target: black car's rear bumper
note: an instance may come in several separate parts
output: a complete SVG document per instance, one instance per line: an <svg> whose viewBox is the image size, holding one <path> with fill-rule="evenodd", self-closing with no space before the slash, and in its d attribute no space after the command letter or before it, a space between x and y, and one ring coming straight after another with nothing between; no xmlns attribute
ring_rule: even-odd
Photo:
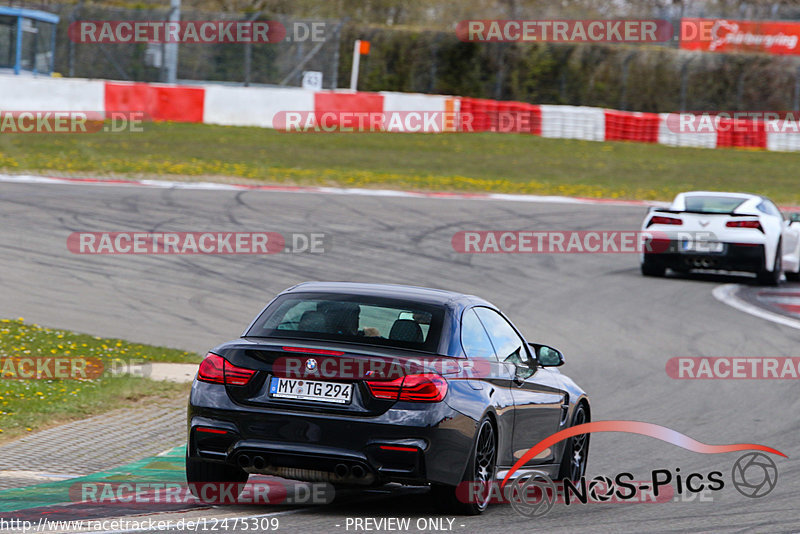
<svg viewBox="0 0 800 534"><path fill-rule="evenodd" d="M765 266L765 254L763 245L744 245L732 243L725 243L723 251L718 253L678 252L676 246L671 246L664 252L644 253L644 261L649 264L661 266L676 270L707 269L715 269L736 271L757 272L764 270Z"/></svg>
<svg viewBox="0 0 800 534"><path fill-rule="evenodd" d="M189 457L235 465L251 473L277 474L291 478L358 484L401 482L411 484L433 482L454 485L461 481L474 437L476 421L450 408L446 403L424 404L399 403L381 415L369 417L355 417L286 409L281 411L235 404L225 395L224 386L200 383L193 390L189 408Z"/></svg>

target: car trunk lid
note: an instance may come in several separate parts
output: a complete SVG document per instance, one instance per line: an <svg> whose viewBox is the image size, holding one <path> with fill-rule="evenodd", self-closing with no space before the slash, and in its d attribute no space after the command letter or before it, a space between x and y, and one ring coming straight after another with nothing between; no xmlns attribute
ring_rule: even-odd
<svg viewBox="0 0 800 534"><path fill-rule="evenodd" d="M377 415L386 411L397 402L397 395L391 396L392 388L398 389L406 376L425 374L431 378L456 375L463 372L463 360L409 351L387 350L374 351L364 347L281 340L256 340L250 339L224 345L213 350L235 366L257 371L245 386L227 386L226 390L231 399L240 404L267 408L314 412L347 413L354 415Z"/></svg>

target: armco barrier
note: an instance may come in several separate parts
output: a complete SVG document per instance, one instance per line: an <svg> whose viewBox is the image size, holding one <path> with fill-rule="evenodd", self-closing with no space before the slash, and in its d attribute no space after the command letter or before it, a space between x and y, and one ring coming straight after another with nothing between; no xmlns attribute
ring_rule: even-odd
<svg viewBox="0 0 800 534"><path fill-rule="evenodd" d="M771 131L767 133L767 150L774 151L800 151L800 133L788 132L773 132ZM800 122L796 122L795 124L797 132L800 132Z"/></svg>
<svg viewBox="0 0 800 534"><path fill-rule="evenodd" d="M205 89L200 87L137 83L107 83L105 89L105 110L125 112L143 112L153 120L201 123L204 117L204 109Z"/></svg>
<svg viewBox="0 0 800 534"><path fill-rule="evenodd" d="M338 126L343 113L349 112L372 113L382 113L384 108L384 96L378 93L357 92L353 93L343 92L326 91L315 93L314 98L314 111L316 120L319 125L324 118L325 126Z"/></svg>
<svg viewBox="0 0 800 534"><path fill-rule="evenodd" d="M541 126L542 120L540 107L535 105L519 102L500 102L498 106L498 131L510 133L528 133L537 135L541 135Z"/></svg>
<svg viewBox="0 0 800 534"><path fill-rule="evenodd" d="M250 126L268 128L273 128L273 118L280 112L293 112L310 113L314 111L315 92L296 88L256 88L212 85L206 87L202 123L236 126Z"/></svg>
<svg viewBox="0 0 800 534"><path fill-rule="evenodd" d="M459 131L475 131L476 125L474 119L475 99L467 97L462 97L460 100L460 104Z"/></svg>
<svg viewBox="0 0 800 534"><path fill-rule="evenodd" d="M492 100L462 97L460 101L460 131L465 132L485 132L528 133L541 135L542 129L542 118L540 106L520 102L508 101L496 101Z"/></svg>
<svg viewBox="0 0 800 534"><path fill-rule="evenodd" d="M633 112L626 112L610 110L605 110L605 141L632 141L650 143L657 143L659 138L659 132L660 118L658 114Z"/></svg>
<svg viewBox="0 0 800 534"><path fill-rule="evenodd" d="M455 106L456 98L447 96L410 93L382 92L378 94L383 95L383 112L387 114L394 112L413 112L435 114L452 113L456 111ZM436 121L440 128L443 126L445 131L455 131L455 125L450 121ZM404 131L404 125L398 125L388 128L388 131L399 132ZM440 131L433 127L426 125L423 131L430 132Z"/></svg>
<svg viewBox="0 0 800 534"><path fill-rule="evenodd" d="M589 140L594 141L605 141L605 114L603 109L599 108L569 106L541 105L542 124L541 135L545 137Z"/></svg>
<svg viewBox="0 0 800 534"><path fill-rule="evenodd" d="M702 148L733 147L764 149L772 151L800 151L800 133L768 131L763 122L735 119L722 119L718 131L682 132L671 123L675 117L668 114L639 113L577 106L541 105L464 97L386 92L379 93L336 91L316 92L293 88L248 88L217 85L198 86L116 82L97 80L11 76L0 76L0 111L33 111L144 112L146 117L156 120L272 128L275 114L288 111L312 113L317 121L323 113L332 112L333 125L341 112L377 113L396 112L455 112L460 119L453 129L464 132L504 132L533 134L545 137L599 141L625 141L655 143L673 146Z"/></svg>
<svg viewBox="0 0 800 534"><path fill-rule="evenodd" d="M465 97L461 97L460 131L465 132L485 132L492 131L492 121L490 115L494 112L496 112L497 102L491 100Z"/></svg>
<svg viewBox="0 0 800 534"><path fill-rule="evenodd" d="M86 111L103 112L107 109L104 104L104 94L105 82L101 80L91 80L75 78L67 79L19 76L0 76L0 110L7 111L16 111L21 110Z"/></svg>
<svg viewBox="0 0 800 534"><path fill-rule="evenodd" d="M719 124L720 128L717 132L717 147L763 148L767 148L767 137L765 125L763 121L738 119L720 119Z"/></svg>
<svg viewBox="0 0 800 534"><path fill-rule="evenodd" d="M658 144L680 147L709 148L713 149L717 147L717 132L681 132L674 125L674 114L659 114L660 119L658 133Z"/></svg>

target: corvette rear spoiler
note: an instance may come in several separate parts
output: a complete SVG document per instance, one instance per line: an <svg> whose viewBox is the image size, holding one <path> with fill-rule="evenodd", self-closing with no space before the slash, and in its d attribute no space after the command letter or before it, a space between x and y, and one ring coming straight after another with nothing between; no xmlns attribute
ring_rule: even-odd
<svg viewBox="0 0 800 534"><path fill-rule="evenodd" d="M706 215L707 216L722 215L730 217L757 217L757 215L728 212L710 212L687 210L673 210L665 208L651 207L647 213L652 213L656 212L660 213L679 214L687 213L690 214Z"/></svg>

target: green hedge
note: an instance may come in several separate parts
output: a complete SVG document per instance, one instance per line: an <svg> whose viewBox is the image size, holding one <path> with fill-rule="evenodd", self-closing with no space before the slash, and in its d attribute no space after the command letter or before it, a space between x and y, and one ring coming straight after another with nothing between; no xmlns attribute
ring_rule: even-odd
<svg viewBox="0 0 800 534"><path fill-rule="evenodd" d="M341 42L339 80L349 80L353 39L368 39L372 43L370 55L362 58L359 89L370 91L388 90L448 94L539 103L599 106L651 112L667 112L680 110L682 79L686 77L685 108L693 110L793 110L795 78L799 63L796 59L753 54L731 55L689 52L673 48L653 46L641 47L601 44L503 43L466 43L447 32L393 30L352 26L344 27ZM627 84L623 81L627 63Z"/></svg>

